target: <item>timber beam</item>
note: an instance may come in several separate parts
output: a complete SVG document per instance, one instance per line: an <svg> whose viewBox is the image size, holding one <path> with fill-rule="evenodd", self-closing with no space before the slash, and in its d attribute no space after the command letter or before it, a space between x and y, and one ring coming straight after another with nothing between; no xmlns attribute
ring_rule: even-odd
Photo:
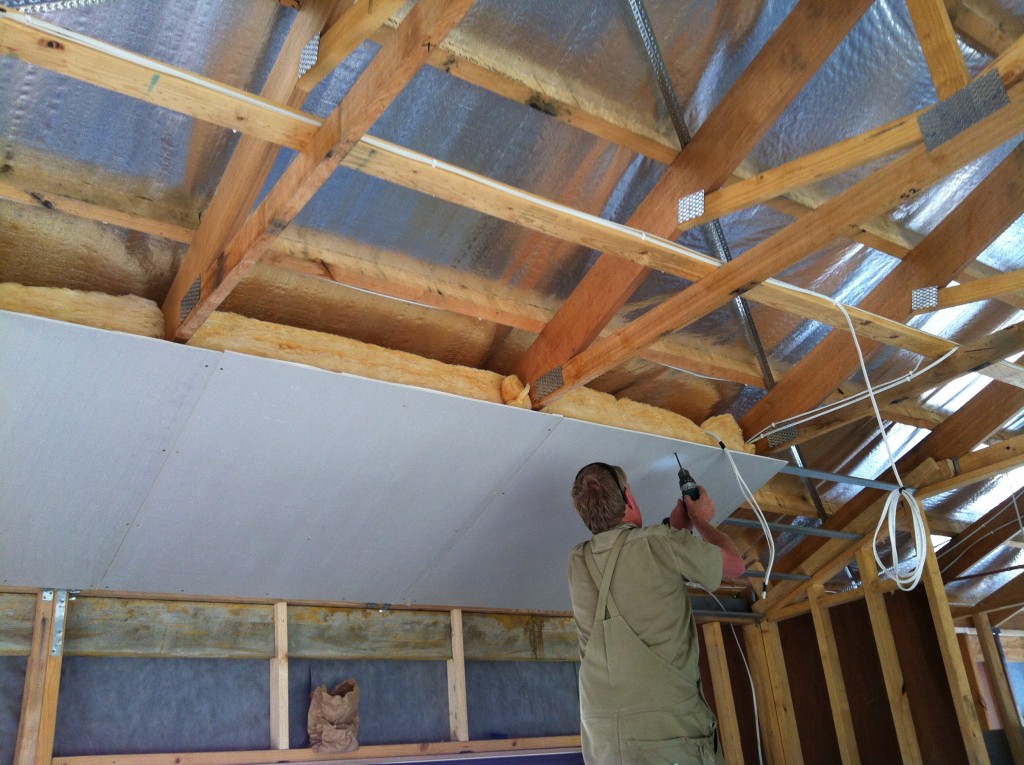
<svg viewBox="0 0 1024 765"><path fill-rule="evenodd" d="M1005 328L959 348L938 365L911 380L879 394L876 400L879 406L894 405L915 397L965 375L978 372L983 368L1024 350L1024 322ZM845 407L832 414L825 414L799 427L797 434L783 445L771 447L776 450L807 441L860 419L872 417L874 412L872 401L864 400ZM961 475L958 482L927 487L917 498L922 499L971 482L967 475ZM990 472L978 471L976 481L1010 468L998 465L985 467ZM1015 466L1019 462L1012 462L1009 466ZM1015 455L1006 460L1015 459Z"/></svg>
<svg viewBox="0 0 1024 765"><path fill-rule="evenodd" d="M913 287L951 280L1024 212L1024 147L1019 146L998 166L877 286L860 303L864 309L899 320L909 317L910 297ZM779 422L815 406L859 367L856 350L846 333L832 332L798 363L740 422L747 435L755 434L774 422ZM862 349L867 353L873 346L869 344Z"/></svg>
<svg viewBox="0 0 1024 765"><path fill-rule="evenodd" d="M797 189L814 184L903 150L922 144L925 139L918 120L928 109L922 109L827 147L708 193L704 201L704 214L682 223L677 231L681 232L714 219L724 217L792 192ZM980 74L997 71L1007 89L1019 82L1024 74L1024 38L1022 38ZM921 4L933 0L916 0Z"/></svg>
<svg viewBox="0 0 1024 765"><path fill-rule="evenodd" d="M898 469L902 475L913 475L918 470L930 470L925 466L929 463L935 466L932 470L941 470L938 461L969 452L978 444L983 442L1024 407L1024 391L994 381L940 425L898 461ZM814 574L825 564L835 565L838 557L849 561L845 550L829 550L823 540L808 537L776 563L780 571ZM882 494L879 490L865 489L823 524L824 528L840 531L859 530L863 534L874 528L869 513L871 508L880 506ZM773 587L766 600L755 605L755 610L769 613L795 600L793 593L800 585L783 581ZM934 483L942 474L936 471L931 479L922 479L921 483Z"/></svg>
<svg viewBox="0 0 1024 765"><path fill-rule="evenodd" d="M692 280L706 277L720 266L715 260L643 232L589 216L379 140L366 138L358 141L342 164L376 176L584 246L596 246L644 267L654 267ZM227 193L215 195L200 230L193 237L192 246L165 304L165 317L169 317L168 306L185 295L187 277L180 276L196 269L188 264L207 259L237 220L246 207L242 196L261 185L251 172L253 163L265 165L274 156L267 151L268 134L262 131L262 120L254 117L239 128L262 140L241 144L221 185ZM826 298L769 279L749 291L751 299L835 326L844 322L839 310ZM935 357L952 347L948 342L853 307L857 331L879 342L895 342L901 347ZM243 271L250 266L257 253L238 252L246 237L237 235L235 253L226 261L218 256L206 282L217 282L228 260L238 261ZM257 116L276 108L273 103L251 96L243 103ZM190 96L175 107L197 116L188 104L204 99L202 88L190 82ZM129 64L116 58L104 66L127 66L136 80L153 71L147 65ZM57 200L88 217L102 217L103 213L71 200ZM256 249L265 248L276 232L256 239ZM249 238L257 236L261 223L251 219ZM186 233L164 229L167 234L180 240ZM105 81L82 74L89 81L104 87ZM325 125L307 114L321 132ZM1001 367L992 367L990 373L1003 376ZM57 67L52 59L44 59L38 63ZM25 192L14 191L9 196L25 197ZM287 206L287 199L277 199L278 204ZM752 378L737 381L756 384ZM237 281L241 272L228 281ZM21 202L36 198L30 195Z"/></svg>
<svg viewBox="0 0 1024 765"><path fill-rule="evenodd" d="M437 0L421 0L405 19L391 45L382 48L352 86L341 103L303 145L301 151L258 207L237 230L231 231L222 251L216 248L201 252L193 250L183 263L165 300L164 312L168 338L186 341L214 310L311 198L421 67L432 44L437 44L466 14L474 1L441 2Z"/></svg>
<svg viewBox="0 0 1024 765"><path fill-rule="evenodd" d="M1003 296L1009 293L1024 292L1024 270L1017 270L952 286L944 286L937 289L935 305L912 312L915 316L939 310Z"/></svg>
<svg viewBox="0 0 1024 765"><path fill-rule="evenodd" d="M1009 94L1009 104L935 149L915 148L854 185L811 214L797 221L748 250L743 257L725 264L607 338L594 343L563 364L553 390L534 402L535 407L553 401L573 388L585 384L629 358L662 335L685 327L714 311L737 295L750 291L751 287L796 263L842 234L852 221L864 220L912 199L950 173L1016 136L1024 119L1024 83L1018 83Z"/></svg>
<svg viewBox="0 0 1024 765"><path fill-rule="evenodd" d="M871 4L863 1L803 0L791 12L669 168L629 221L631 227L667 237L675 230L678 199L698 190L719 188L761 138ZM563 366L586 350L646 277L647 269L640 263L625 263L606 252L596 262L518 364L517 374L532 387L537 378ZM544 397L535 396L534 405L542 406Z"/></svg>

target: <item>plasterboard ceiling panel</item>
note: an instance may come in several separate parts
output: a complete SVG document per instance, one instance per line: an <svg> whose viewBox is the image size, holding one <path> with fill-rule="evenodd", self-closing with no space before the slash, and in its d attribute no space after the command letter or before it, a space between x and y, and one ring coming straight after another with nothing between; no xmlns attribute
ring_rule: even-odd
<svg viewBox="0 0 1024 765"><path fill-rule="evenodd" d="M742 499L719 449L261 358L214 352L28 317L0 313L5 340L0 365L5 381L0 420L4 513L0 518L0 579L3 583L239 597L456 605L553 610L568 609L564 556L587 533L568 502L569 485L579 466L594 460L623 464L649 521L657 521L677 500L675 451L727 515ZM776 471L779 461L737 454L741 470L754 489Z"/></svg>
<svg viewBox="0 0 1024 765"><path fill-rule="evenodd" d="M440 554L448 550L534 450L558 419L450 395L229 353L224 355L193 418L161 474L102 585L115 589L167 590L219 595L370 602L396 602Z"/></svg>
<svg viewBox="0 0 1024 765"><path fill-rule="evenodd" d="M745 500L733 471L721 449L564 418L467 531L459 545L451 549L416 589L416 596L424 602L442 602L453 581L459 581L461 604L535 610L569 610L571 606L566 579L568 552L577 543L589 538L589 532L571 506L570 491L574 476L582 466L598 460L623 466L647 524L657 523L671 511L679 497L677 477L678 467L674 453L716 502L716 524ZM733 457L746 482L755 491L777 472L783 461L734 452Z"/></svg>
<svg viewBox="0 0 1024 765"><path fill-rule="evenodd" d="M220 354L149 339L0 311L0 583L23 586L71 586L99 582L207 382Z"/></svg>

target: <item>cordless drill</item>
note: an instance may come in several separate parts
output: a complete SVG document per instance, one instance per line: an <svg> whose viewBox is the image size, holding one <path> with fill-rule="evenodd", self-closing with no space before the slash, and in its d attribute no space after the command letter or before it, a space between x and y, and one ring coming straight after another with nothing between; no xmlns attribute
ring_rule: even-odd
<svg viewBox="0 0 1024 765"><path fill-rule="evenodd" d="M695 501L699 500L700 494L698 486L689 472L682 466L677 453L675 455L679 466L678 477L681 494L690 498Z"/></svg>

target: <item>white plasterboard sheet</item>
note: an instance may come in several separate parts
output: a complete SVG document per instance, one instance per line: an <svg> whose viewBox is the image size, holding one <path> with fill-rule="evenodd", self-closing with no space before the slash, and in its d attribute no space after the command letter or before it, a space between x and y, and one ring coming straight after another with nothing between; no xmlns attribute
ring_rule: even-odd
<svg viewBox="0 0 1024 765"><path fill-rule="evenodd" d="M0 314L2 393L0 400L0 500L0 579L3 583L214 595L364 602L424 603L566 610L565 555L587 532L570 507L569 488L578 467L594 459L623 465L649 522L658 522L678 496L674 450L727 514L742 500L719 449L265 359L216 352L12 314ZM745 477L755 489L777 469L778 460L736 455Z"/></svg>
<svg viewBox="0 0 1024 765"><path fill-rule="evenodd" d="M673 452L716 502L718 520L732 512L744 500L733 471L721 449L564 418L478 519L458 547L451 550L422 582L415 594L424 602L449 602L443 599L452 593L452 582L457 580L460 605L543 610L569 610L570 604L566 578L568 550L591 535L573 509L570 496L571 485L579 468L595 460L623 466L647 524L658 523L670 512L679 497L677 476L678 466ZM733 456L745 480L754 492L785 464L778 460L733 452Z"/></svg>
<svg viewBox="0 0 1024 765"><path fill-rule="evenodd" d="M220 354L124 334L93 329L0 310L0 584L23 586L84 586L99 581L160 470L168 450L184 424Z"/></svg>
<svg viewBox="0 0 1024 765"><path fill-rule="evenodd" d="M528 412L444 394L234 354L225 355L102 585L116 589L170 590L218 595L395 603L440 556L461 541L460 536L558 421Z"/></svg>

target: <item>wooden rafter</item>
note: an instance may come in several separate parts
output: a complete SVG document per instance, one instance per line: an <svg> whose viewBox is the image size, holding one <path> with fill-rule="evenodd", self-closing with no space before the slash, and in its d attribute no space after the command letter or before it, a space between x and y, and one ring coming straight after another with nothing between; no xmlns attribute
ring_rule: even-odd
<svg viewBox="0 0 1024 765"><path fill-rule="evenodd" d="M1017 468L1024 464L1024 457L1016 455L1002 461L980 468L964 472L939 482L924 487L920 493L920 498L925 499L968 486L1008 472Z"/></svg>
<svg viewBox="0 0 1024 765"><path fill-rule="evenodd" d="M617 333L588 347L562 365L562 385L535 405L555 399L574 387L585 384L628 358L663 334L685 327L721 306L734 295L746 292L755 284L796 263L842 234L852 221L870 218L914 197L952 171L969 163L1018 134L1024 115L1024 84L1018 83L1010 93L1010 104L930 152L919 146L862 180L815 211L748 250L743 257L726 264L642 316Z"/></svg>
<svg viewBox="0 0 1024 765"><path fill-rule="evenodd" d="M915 311L914 316L934 311L998 297L1013 292L1024 292L1024 270L1018 270L954 286L940 287L937 291L937 298L935 307Z"/></svg>
<svg viewBox="0 0 1024 765"><path fill-rule="evenodd" d="M958 609L958 615L968 614L972 615L985 613L1010 608L1018 608L1024 605L1024 576L1016 576L989 595L984 598L976 605L967 609Z"/></svg>
<svg viewBox="0 0 1024 765"><path fill-rule="evenodd" d="M1011 499L998 503L993 510L979 518L964 530L951 538L950 542L939 551L937 556L944 580L949 582L967 571L1018 532L1017 511ZM1017 466L1024 462L1024 436L1020 436L979 450L966 453L957 460L959 475L971 477L996 470L1000 472Z"/></svg>
<svg viewBox="0 0 1024 765"><path fill-rule="evenodd" d="M1024 212L1024 148L1018 148L983 180L885 279L862 300L861 308L898 320L905 320L910 314L910 294L915 287L949 281ZM847 333L833 332L825 338L796 365L740 422L746 433L751 436L769 425L815 407L838 385L857 369L858 363L855 349ZM864 352L870 352L873 344L863 345Z"/></svg>
<svg viewBox="0 0 1024 765"><path fill-rule="evenodd" d="M951 537L950 542L939 551L938 559L944 580L948 583L963 574L1020 531L1012 503L1006 503L998 510L988 513L957 535Z"/></svg>
<svg viewBox="0 0 1024 765"><path fill-rule="evenodd" d="M431 45L444 37L461 19L472 5L472 0L444 3L433 0L420 1L405 19L391 45L381 49L353 85L342 102L323 123L303 150L293 161L260 205L231 237L221 252L209 252L204 259L185 259L163 307L169 336L182 341L191 336L261 256L270 244L293 219L420 68ZM200 285L199 299L187 314L182 309L182 300L197 278Z"/></svg>
<svg viewBox="0 0 1024 765"><path fill-rule="evenodd" d="M970 78L965 61L959 47L951 21L942 0L907 0L907 4L938 95L940 99L946 98L968 84Z"/></svg>
<svg viewBox="0 0 1024 765"><path fill-rule="evenodd" d="M698 131L630 219L629 226L663 236L675 229L677 199L696 190L718 188L750 151L865 11L869 2L804 2L798 4ZM530 383L549 370L558 367L588 347L645 278L648 271L638 263L624 263L605 253L593 266L518 364L517 374Z"/></svg>
<svg viewBox="0 0 1024 765"><path fill-rule="evenodd" d="M195 277L199 264L204 264L217 256L248 214L270 172L278 152L278 145L262 136L246 133L239 142L221 178L165 300L165 331L172 337L180 321L177 309ZM325 23L334 1L314 0L296 18L264 88L263 96L270 101L281 101L300 107L303 95L294 88L303 48ZM303 146L312 135L303 138Z"/></svg>
<svg viewBox="0 0 1024 765"><path fill-rule="evenodd" d="M718 263L698 253L638 231L589 216L431 158L376 139L361 139L345 159L343 165L498 217L585 246L597 246L611 254L690 279L702 278L718 267ZM260 133L260 119L252 119L244 129L254 131L243 138L219 186L225 192L215 194L179 274L193 273L197 264L222 251L228 234L237 228L268 173L276 149ZM769 279L748 292L752 299L823 323L842 326L845 320L828 299ZM939 356L951 347L948 342L857 309L852 309L858 332L872 338L930 356ZM167 323L176 318L168 306L175 304L194 283L179 275L165 300ZM320 22L316 20L301 34L292 34L292 49ZM280 59L290 65L275 68L286 72L294 68L295 49L290 57ZM257 99L249 108L272 109L270 101ZM987 372L1002 377L1003 369L993 366ZM186 113L195 112L186 103L177 107ZM758 384L755 378L737 380L749 384ZM292 90L292 99L301 97L301 91ZM656 356L661 352L654 349L645 355ZM1012 369L1007 379L1018 379Z"/></svg>
<svg viewBox="0 0 1024 765"><path fill-rule="evenodd" d="M901 476L909 476L929 463L968 453L978 444L983 442L1024 407L1024 391L998 382L992 382L963 407L954 413L897 462ZM789 572L799 571L811 574L819 572L824 564L837 558L836 553L828 550L829 545L836 550L836 544L809 537L777 562L778 570ZM863 527L870 508L882 500L882 491L866 488L826 521L823 527L839 531L853 530L864 535L872 524ZM770 592L766 603L754 607L769 610L780 608L791 602L806 589L806 583L781 581ZM942 476L942 472L932 472L933 477L916 479L920 484L933 483ZM847 553L840 548L838 558Z"/></svg>
<svg viewBox="0 0 1024 765"><path fill-rule="evenodd" d="M1024 17L1015 16L992 0L945 0L946 8L958 33L973 47L984 53L994 56L1002 52L1024 33Z"/></svg>
<svg viewBox="0 0 1024 765"><path fill-rule="evenodd" d="M405 4L403 0L365 0L353 4L336 15L320 38L316 63L301 76L295 84L296 89L306 95L328 75L351 53L364 41L370 37L386 22L388 18Z"/></svg>
<svg viewBox="0 0 1024 765"><path fill-rule="evenodd" d="M878 395L878 403L895 404L923 393L1024 350L1024 324L1016 324L960 347L947 359L928 371L909 381ZM874 411L871 400L864 400L800 426L799 432L785 444L802 443L862 418L873 417ZM977 480L1002 471L998 466L989 466L990 472L979 471ZM932 487L921 497L932 496L950 488Z"/></svg>
<svg viewBox="0 0 1024 765"><path fill-rule="evenodd" d="M178 111L186 108L199 119L242 132L257 132L268 141L295 148L304 146L316 130L317 121L298 110L258 97L239 89L79 35L73 35L57 26L28 15L0 7L0 53L14 55L24 61L91 83L102 82L107 89Z"/></svg>
<svg viewBox="0 0 1024 765"><path fill-rule="evenodd" d="M763 203L804 186L822 181L839 174L922 143L924 138L917 120L927 110L920 110L796 159L709 193L706 198L704 215L691 220L679 228L679 232L713 219L724 217L757 204ZM999 71L1007 89L1019 82L1024 71L1024 37L1018 41L983 72Z"/></svg>
<svg viewBox="0 0 1024 765"><path fill-rule="evenodd" d="M194 236L194 230L178 224L95 204L61 194L24 187L0 179L0 198L30 206L38 206L69 215L113 225L181 243L190 243Z"/></svg>

